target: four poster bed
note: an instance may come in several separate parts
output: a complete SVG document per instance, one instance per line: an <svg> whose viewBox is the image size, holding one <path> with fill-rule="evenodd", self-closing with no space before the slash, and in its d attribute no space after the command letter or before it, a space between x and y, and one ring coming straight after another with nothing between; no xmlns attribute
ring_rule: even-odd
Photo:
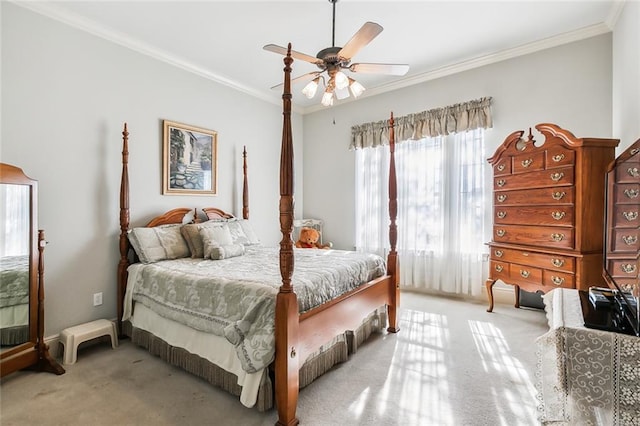
<svg viewBox="0 0 640 426"><path fill-rule="evenodd" d="M118 265L118 325L120 333L131 337L132 341L173 364L181 367L240 397L242 404L264 410L272 407L274 395L279 425L297 425L296 410L299 389L347 357L375 329L382 330L388 320L387 332L398 333L397 312L399 302L396 218L397 214L393 114L390 121L389 227L390 251L386 260L374 255L337 250L294 249L292 238L293 224L293 149L291 125L291 45L284 60L283 126L280 171L280 226L282 237L279 248L261 247L249 227L246 149L243 153L243 214L241 219L216 208L202 209L208 221L198 222L196 210L193 223L185 223L185 215L193 213L193 209L177 208L155 218L144 227L130 229L128 166L128 133L126 123L123 132L122 171L120 201L120 261ZM148 241L155 241L156 248L147 250ZM184 250L180 235L186 239L188 250Z"/></svg>

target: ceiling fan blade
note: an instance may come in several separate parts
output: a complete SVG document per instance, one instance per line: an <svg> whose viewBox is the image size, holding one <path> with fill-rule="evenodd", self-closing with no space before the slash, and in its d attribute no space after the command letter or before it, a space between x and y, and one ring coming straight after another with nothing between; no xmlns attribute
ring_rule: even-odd
<svg viewBox="0 0 640 426"><path fill-rule="evenodd" d="M316 72L312 72L305 74L304 74L295 78L291 79L291 84L297 83L300 82L308 81L316 77L322 73L324 71L314 71ZM276 89L282 87L285 83L281 83L279 84L271 87L271 89Z"/></svg>
<svg viewBox="0 0 640 426"><path fill-rule="evenodd" d="M312 63L318 65L322 65L323 61L315 57L302 53L298 52L294 50L291 50L291 55L293 58ZM264 51L265 50L280 54L286 57L287 53L287 48L282 47L274 44L268 44L263 47Z"/></svg>
<svg viewBox="0 0 640 426"><path fill-rule="evenodd" d="M383 31L383 27L376 23L372 22L366 22L343 47L337 55L348 60L350 60L358 52L378 35Z"/></svg>
<svg viewBox="0 0 640 426"><path fill-rule="evenodd" d="M353 72L356 72L366 74L382 74L402 76L408 72L409 68L409 64L391 64L369 63L356 63L349 66L348 69Z"/></svg>

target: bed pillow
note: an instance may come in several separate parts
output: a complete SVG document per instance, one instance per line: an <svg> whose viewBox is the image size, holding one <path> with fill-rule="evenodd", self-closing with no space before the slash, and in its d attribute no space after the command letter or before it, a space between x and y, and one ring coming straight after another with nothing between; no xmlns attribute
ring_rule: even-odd
<svg viewBox="0 0 640 426"><path fill-rule="evenodd" d="M249 242L248 244L251 245L257 245L261 243L258 237L254 231L248 219L244 219L239 221L240 224Z"/></svg>
<svg viewBox="0 0 640 426"><path fill-rule="evenodd" d="M214 260L218 260L233 257L244 255L244 246L241 244L234 244L229 228L226 223L224 226L218 227L205 227L200 229L199 231L202 238L204 250L204 259L209 258Z"/></svg>
<svg viewBox="0 0 640 426"><path fill-rule="evenodd" d="M244 255L245 251L244 245L238 244L230 244L232 245L218 246L205 246L205 252L208 249L209 258L213 260L220 260L240 256Z"/></svg>
<svg viewBox="0 0 640 426"><path fill-rule="evenodd" d="M241 223L242 221L236 218L227 220L227 222L231 235L234 244L246 245L250 245L251 243L243 228Z"/></svg>
<svg viewBox="0 0 640 426"><path fill-rule="evenodd" d="M205 222L193 224L186 224L181 227L181 232L190 250L192 258L204 258L204 250L202 238L199 232L200 229L210 227L222 227L225 222L216 219Z"/></svg>
<svg viewBox="0 0 640 426"><path fill-rule="evenodd" d="M190 249L181 233L181 224L172 224L153 227L141 227L132 229L128 234L129 240L139 258L142 263L154 263L162 260L182 258L190 255Z"/></svg>

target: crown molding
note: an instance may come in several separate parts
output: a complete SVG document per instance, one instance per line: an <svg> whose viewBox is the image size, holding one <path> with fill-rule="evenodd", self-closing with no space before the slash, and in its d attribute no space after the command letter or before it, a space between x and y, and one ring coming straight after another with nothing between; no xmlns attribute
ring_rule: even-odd
<svg viewBox="0 0 640 426"><path fill-rule="evenodd" d="M341 100L341 105L436 79L554 47L611 32L627 0L613 1L613 3L606 22L590 26L509 49L442 67L426 72L399 79L393 82L370 88L358 99ZM184 70L274 105L281 105L281 101L224 76L217 74L149 45L75 14L52 7L50 3L13 0L8 0L13 4L58 21L83 31ZM327 108L317 104L305 108L292 105L293 111L302 115L312 113Z"/></svg>
<svg viewBox="0 0 640 426"><path fill-rule="evenodd" d="M612 5L609 13L604 23L612 30L613 30L621 14L625 4L627 0L615 0Z"/></svg>
<svg viewBox="0 0 640 426"><path fill-rule="evenodd" d="M362 99L422 83L495 63L547 49L611 32L609 26L604 23L600 23L562 34L501 51L496 53L483 56L438 68L427 72L414 75L368 89L357 99L349 99L340 103L357 102ZM309 114L327 108L320 105L314 105L304 109L303 114Z"/></svg>
<svg viewBox="0 0 640 426"><path fill-rule="evenodd" d="M224 76L214 73L188 61L177 57L143 42L139 41L73 13L61 10L45 2L36 2L13 0L8 1L16 5L93 35L166 63L191 73L259 99L274 105L281 105L281 101ZM293 111L299 113L304 111L300 108L293 107Z"/></svg>

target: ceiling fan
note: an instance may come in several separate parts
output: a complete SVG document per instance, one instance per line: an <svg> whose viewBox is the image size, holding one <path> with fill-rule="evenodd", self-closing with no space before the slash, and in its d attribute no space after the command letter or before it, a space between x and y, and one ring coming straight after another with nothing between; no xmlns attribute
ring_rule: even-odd
<svg viewBox="0 0 640 426"><path fill-rule="evenodd" d="M349 92L356 97L360 96L365 90L364 86L345 74L342 70L347 70L354 73L395 75L400 76L405 75L409 69L409 64L351 63L351 59L364 47L383 31L383 27L373 22L366 22L343 47L335 47L335 11L337 0L328 0L333 6L332 39L332 46L320 50L315 57L292 50L291 57L314 64L321 70L308 73L291 80L293 82L311 80L305 87L302 92L310 99L314 97L316 93L321 79L326 88L321 103L325 106L333 105L334 98L341 99L349 97ZM263 49L269 51L283 55L287 55L287 48L272 44L266 44ZM281 83L271 88L281 87ZM324 72L328 80L325 81Z"/></svg>

